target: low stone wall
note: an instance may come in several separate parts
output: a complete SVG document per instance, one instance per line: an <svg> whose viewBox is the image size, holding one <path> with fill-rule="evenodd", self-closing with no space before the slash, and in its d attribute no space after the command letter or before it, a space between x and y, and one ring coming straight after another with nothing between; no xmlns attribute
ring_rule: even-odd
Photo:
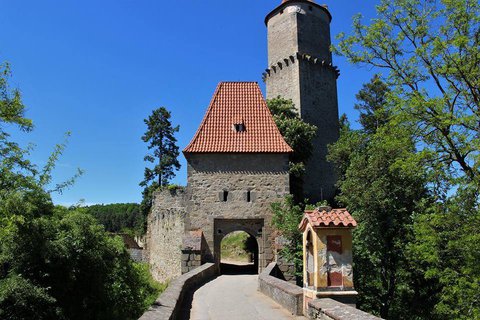
<svg viewBox="0 0 480 320"><path fill-rule="evenodd" d="M216 277L217 273L214 263L207 263L189 272L184 274L173 280L166 289L149 309L141 316L139 320L163 320L178 319L181 311L182 305L188 293L190 293L202 284Z"/></svg>
<svg viewBox="0 0 480 320"><path fill-rule="evenodd" d="M303 289L293 284L281 279L274 277L279 271L275 262L271 262L259 276L258 290L268 296L295 315L303 315Z"/></svg>
<svg viewBox="0 0 480 320"><path fill-rule="evenodd" d="M360 320L377 320L382 319L367 313L352 307L329 298L325 298L321 299L317 299L313 300L308 303L308 316L310 319L333 320L349 320L353 319Z"/></svg>

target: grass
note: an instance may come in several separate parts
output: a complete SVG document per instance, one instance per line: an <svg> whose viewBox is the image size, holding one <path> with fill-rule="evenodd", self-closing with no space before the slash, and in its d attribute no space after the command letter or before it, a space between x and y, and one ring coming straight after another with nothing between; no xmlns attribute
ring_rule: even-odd
<svg viewBox="0 0 480 320"><path fill-rule="evenodd" d="M238 232L233 232L224 237L221 243L221 258L234 261L245 262L250 262L251 252L247 248L247 240L249 236L246 232L240 231L236 231Z"/></svg>

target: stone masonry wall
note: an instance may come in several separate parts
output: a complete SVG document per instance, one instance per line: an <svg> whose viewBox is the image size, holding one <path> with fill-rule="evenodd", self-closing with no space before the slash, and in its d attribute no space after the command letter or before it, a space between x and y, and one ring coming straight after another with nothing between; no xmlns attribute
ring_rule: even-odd
<svg viewBox="0 0 480 320"><path fill-rule="evenodd" d="M155 194L152 209L148 217L147 240L148 261L150 265L151 273L155 280L163 282L181 275L182 247L182 241L185 230L185 218L186 214L185 197L184 191L180 190L173 191L165 190Z"/></svg>
<svg viewBox="0 0 480 320"><path fill-rule="evenodd" d="M227 230L232 231L238 229L248 232L259 240L259 265L261 270L274 259L273 250L273 239L270 204L275 201L280 201L289 192L288 155L284 154L233 154L187 154L188 170L188 192L190 199L188 206L187 230L201 229L207 242L207 261L219 262L220 241L226 233L219 236L214 236ZM215 230L216 223L222 227ZM232 220L231 227L227 224ZM251 196L248 202L248 192Z"/></svg>

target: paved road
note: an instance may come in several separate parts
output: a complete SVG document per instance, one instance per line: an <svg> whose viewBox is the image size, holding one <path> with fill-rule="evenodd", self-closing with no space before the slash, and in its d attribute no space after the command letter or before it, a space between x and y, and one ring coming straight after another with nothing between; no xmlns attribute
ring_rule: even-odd
<svg viewBox="0 0 480 320"><path fill-rule="evenodd" d="M203 286L196 291L193 297L192 307L190 315L190 319L195 320L282 320L300 319L305 320L306 318L293 316L287 311L268 297L257 291L258 275L243 274L241 275L223 275L208 283Z"/></svg>

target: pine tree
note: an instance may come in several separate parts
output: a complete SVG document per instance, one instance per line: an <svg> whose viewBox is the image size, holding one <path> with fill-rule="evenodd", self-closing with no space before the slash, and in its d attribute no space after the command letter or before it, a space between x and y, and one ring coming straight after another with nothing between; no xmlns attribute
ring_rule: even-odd
<svg viewBox="0 0 480 320"><path fill-rule="evenodd" d="M179 126L173 126L170 120L171 116L170 112L165 107L160 107L152 112L152 114L144 121L147 126L147 130L142 137L143 141L148 143L148 149L152 151L144 157L144 160L151 163L156 163L153 168L145 167L144 179L139 185L145 188L142 192L142 201L140 207L143 217L144 230L146 230L147 220L146 218L152 206L153 196L153 192L160 188L168 186L169 180L175 176L175 171L180 170L180 164L178 160L179 151L174 134L179 131Z"/></svg>
<svg viewBox="0 0 480 320"><path fill-rule="evenodd" d="M152 181L156 182L160 188L168 185L170 179L175 176L174 171L180 170L180 164L178 160L179 153L179 149L176 143L177 141L174 134L179 131L179 126L173 127L170 120L171 116L170 112L165 107L160 107L152 112L152 114L144 121L147 126L147 130L142 137L143 141L148 143L148 149L153 151L143 158L146 162L156 163L153 168L145 168L144 180L139 184L144 187L148 187Z"/></svg>

